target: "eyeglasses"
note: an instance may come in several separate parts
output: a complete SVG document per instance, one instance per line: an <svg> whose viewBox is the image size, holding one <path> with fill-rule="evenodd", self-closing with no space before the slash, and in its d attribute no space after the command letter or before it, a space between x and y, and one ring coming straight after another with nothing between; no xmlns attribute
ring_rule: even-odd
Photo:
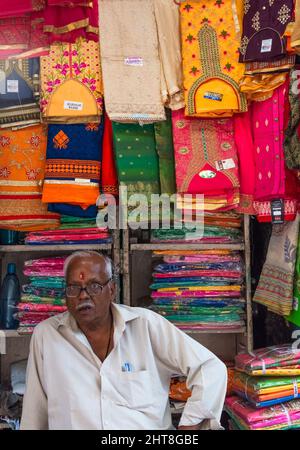
<svg viewBox="0 0 300 450"><path fill-rule="evenodd" d="M77 285L68 285L66 288L65 292L67 297L79 297L81 293L81 291L85 290L89 296L95 296L101 294L104 287L113 279L111 278L101 285L100 283L94 282L89 283L86 287L82 287Z"/></svg>

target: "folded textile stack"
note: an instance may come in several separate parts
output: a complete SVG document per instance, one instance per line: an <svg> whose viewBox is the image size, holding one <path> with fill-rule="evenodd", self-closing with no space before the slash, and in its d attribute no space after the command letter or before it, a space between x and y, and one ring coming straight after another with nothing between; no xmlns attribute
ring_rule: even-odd
<svg viewBox="0 0 300 450"><path fill-rule="evenodd" d="M29 283L22 286L22 291L21 300L18 306L18 312L19 326L18 330L19 334L31 334L38 323L52 316L66 311L64 295L64 284L63 265L66 257L50 257L32 260L26 260L23 273L30 279Z"/></svg>
<svg viewBox="0 0 300 450"><path fill-rule="evenodd" d="M285 404L282 403L275 406L257 409L250 405L249 402L245 401L238 397L234 396L227 398L225 402L225 410L229 415L233 421L235 426L234 429L253 430L283 430L300 428L300 400L292 400Z"/></svg>
<svg viewBox="0 0 300 450"><path fill-rule="evenodd" d="M151 286L153 303L149 308L162 315L181 329L186 331L209 330L219 330L241 328L244 324L243 315L244 300L242 296L243 265L239 253L225 250L200 251L179 251L174 255L174 251L164 252L163 262L154 267L153 280Z"/></svg>
<svg viewBox="0 0 300 450"><path fill-rule="evenodd" d="M241 429L281 429L300 428L300 401L295 399L300 398L300 350L293 347L289 344L255 350L250 354L239 354L235 359L235 371L233 381L233 389L234 395L227 398L225 406L225 410L230 416L236 428Z"/></svg>
<svg viewBox="0 0 300 450"><path fill-rule="evenodd" d="M61 225L59 229L40 232L34 232L28 233L25 239L25 243L29 245L47 245L51 244L56 245L89 244L105 244L111 242L111 237L107 228L97 228L95 219L80 218L68 216L62 216L61 221Z"/></svg>

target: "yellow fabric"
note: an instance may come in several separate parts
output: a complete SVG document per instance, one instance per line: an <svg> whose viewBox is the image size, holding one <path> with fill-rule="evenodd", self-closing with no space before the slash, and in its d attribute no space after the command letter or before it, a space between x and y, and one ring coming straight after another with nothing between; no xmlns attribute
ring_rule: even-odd
<svg viewBox="0 0 300 450"><path fill-rule="evenodd" d="M241 92L245 93L249 101L264 101L272 97L274 90L281 86L286 81L287 73L274 73L272 74L266 74L246 75L240 82L240 88Z"/></svg>
<svg viewBox="0 0 300 450"><path fill-rule="evenodd" d="M185 95L186 107L185 115L200 117L229 117L236 113L246 111L247 107L246 97L240 92L238 83L244 74L245 66L238 62L239 56L239 20L243 5L242 0L222 2L216 6L216 0L196 1L183 1L180 6L181 14L182 46ZM216 94L218 99L211 99L212 94Z"/></svg>
<svg viewBox="0 0 300 450"><path fill-rule="evenodd" d="M291 35L291 46L296 52L296 53L300 55L300 0L296 0L295 9L295 22Z"/></svg>
<svg viewBox="0 0 300 450"><path fill-rule="evenodd" d="M99 122L102 111L102 95L103 91L100 65L99 44L93 41L86 41L80 38L75 44L55 44L51 46L49 55L41 57L41 105L43 120L50 123L80 123Z"/></svg>

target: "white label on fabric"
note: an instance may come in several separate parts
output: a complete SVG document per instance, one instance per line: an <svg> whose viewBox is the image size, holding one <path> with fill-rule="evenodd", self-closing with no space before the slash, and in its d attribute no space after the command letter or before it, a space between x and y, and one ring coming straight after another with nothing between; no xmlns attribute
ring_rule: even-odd
<svg viewBox="0 0 300 450"><path fill-rule="evenodd" d="M261 50L261 54L262 53L270 52L272 49L272 41L274 40L270 39L265 39L267 40L262 40Z"/></svg>
<svg viewBox="0 0 300 450"><path fill-rule="evenodd" d="M88 179L75 178L75 182L78 183L90 183L91 181L92 180Z"/></svg>
<svg viewBox="0 0 300 450"><path fill-rule="evenodd" d="M232 158L228 158L230 159L216 161L216 167L218 171L226 170L231 169L236 167L234 160Z"/></svg>
<svg viewBox="0 0 300 450"><path fill-rule="evenodd" d="M70 110L81 111L83 108L83 104L82 102L64 101L64 109Z"/></svg>
<svg viewBox="0 0 300 450"><path fill-rule="evenodd" d="M139 57L129 57L124 59L124 63L125 65L134 66L143 66L144 62L143 63L143 58Z"/></svg>
<svg viewBox="0 0 300 450"><path fill-rule="evenodd" d="M7 80L7 93L18 93L19 91L19 89L18 80Z"/></svg>
<svg viewBox="0 0 300 450"><path fill-rule="evenodd" d="M6 82L5 84L6 79L5 72L1 70L0 71L0 94L5 94L6 92Z"/></svg>

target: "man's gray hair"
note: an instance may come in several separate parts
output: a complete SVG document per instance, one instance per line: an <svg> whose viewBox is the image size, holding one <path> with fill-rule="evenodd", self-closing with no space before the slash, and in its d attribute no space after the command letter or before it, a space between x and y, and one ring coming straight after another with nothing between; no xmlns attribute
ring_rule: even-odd
<svg viewBox="0 0 300 450"><path fill-rule="evenodd" d="M80 251L76 251L67 257L64 263L64 276L66 277L68 270L69 266L74 259L77 258L84 258L99 257L103 258L106 264L106 268L109 278L113 278L113 264L111 258L104 254L100 252L87 250L78 250Z"/></svg>

